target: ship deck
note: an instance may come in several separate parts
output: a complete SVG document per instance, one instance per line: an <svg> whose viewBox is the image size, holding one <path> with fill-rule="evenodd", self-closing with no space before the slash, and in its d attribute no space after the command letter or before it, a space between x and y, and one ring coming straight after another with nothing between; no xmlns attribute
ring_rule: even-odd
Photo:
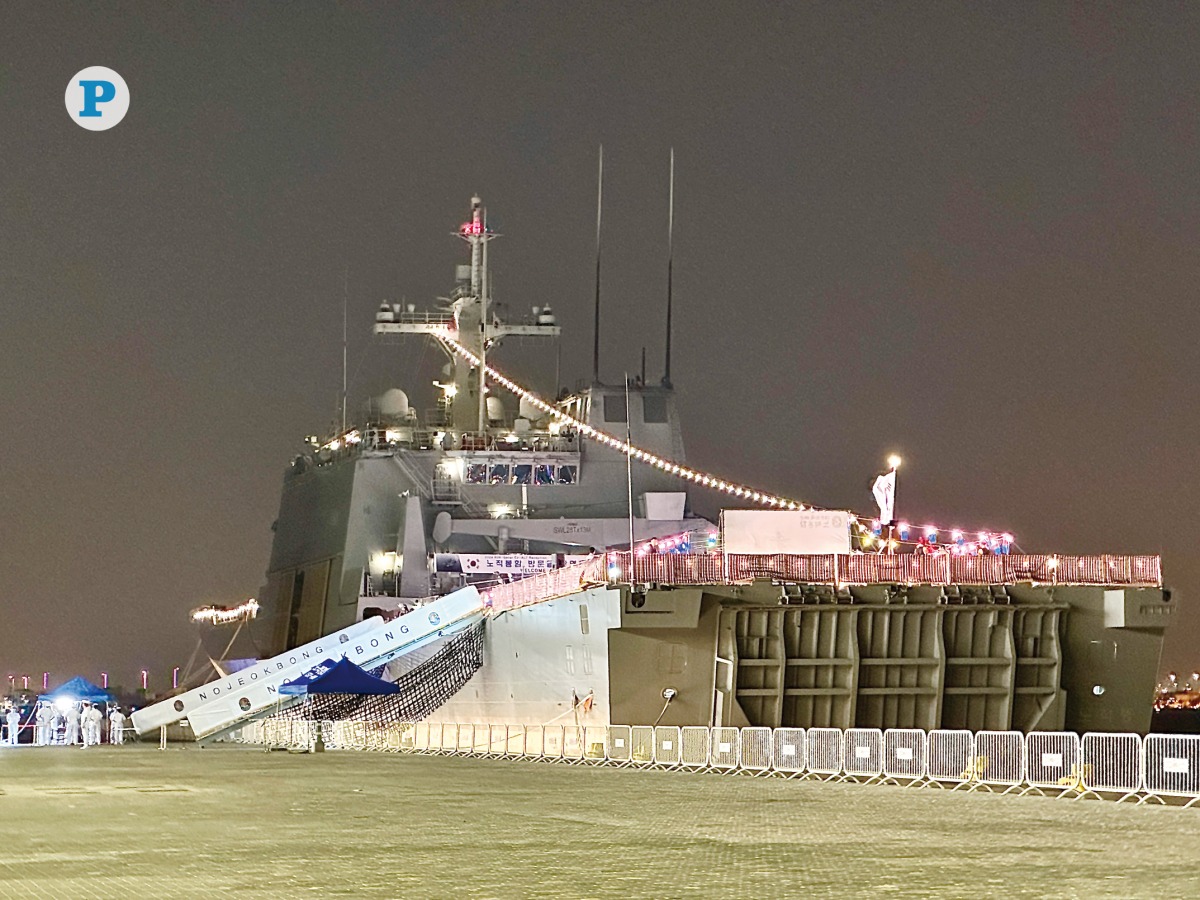
<svg viewBox="0 0 1200 900"><path fill-rule="evenodd" d="M0 897L295 896L554 897L990 896L1129 897L1188 896L1200 891L1200 875L1178 855L1196 832L1196 810L922 791L872 785L838 785L756 778L558 766L520 761L346 753L300 755L230 747L184 749L129 748L0 748L0 823L7 853L0 869Z"/></svg>

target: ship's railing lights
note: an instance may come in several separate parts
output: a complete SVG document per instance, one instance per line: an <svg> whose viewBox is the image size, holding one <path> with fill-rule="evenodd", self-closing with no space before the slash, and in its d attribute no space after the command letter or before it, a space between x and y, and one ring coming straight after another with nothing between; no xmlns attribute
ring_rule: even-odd
<svg viewBox="0 0 1200 900"><path fill-rule="evenodd" d="M493 504L488 507L489 515L493 518L499 519L504 518L509 518L512 514L512 507L508 504Z"/></svg>
<svg viewBox="0 0 1200 900"><path fill-rule="evenodd" d="M388 429L385 432L385 440L390 443L397 442L401 439L401 434L398 430Z"/></svg>
<svg viewBox="0 0 1200 900"><path fill-rule="evenodd" d="M505 436L504 441L507 443L516 443L519 441L519 437L514 433L510 433Z"/></svg>

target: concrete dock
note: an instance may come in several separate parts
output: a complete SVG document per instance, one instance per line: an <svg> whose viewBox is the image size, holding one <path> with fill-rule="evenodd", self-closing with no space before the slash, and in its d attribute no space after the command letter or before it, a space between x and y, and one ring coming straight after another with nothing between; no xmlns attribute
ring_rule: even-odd
<svg viewBox="0 0 1200 900"><path fill-rule="evenodd" d="M0 898L263 897L335 896L444 898L731 897L1179 897L1200 895L1200 874L1192 858L1200 833L1200 811L1098 802L972 795L936 790L467 758L344 752L296 754L222 745L206 748L0 748Z"/></svg>

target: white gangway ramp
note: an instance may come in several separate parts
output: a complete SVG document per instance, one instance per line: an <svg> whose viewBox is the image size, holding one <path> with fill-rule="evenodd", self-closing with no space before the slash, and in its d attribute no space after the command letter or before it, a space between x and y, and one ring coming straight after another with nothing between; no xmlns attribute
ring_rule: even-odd
<svg viewBox="0 0 1200 900"><path fill-rule="evenodd" d="M132 713L131 722L139 735L186 718L196 739L208 737L278 709L280 702L296 702L300 698L278 694L279 686L324 663L344 657L364 668L376 667L480 621L484 612L483 602L475 587L467 587L421 606L406 615L388 621L376 616L190 691Z"/></svg>

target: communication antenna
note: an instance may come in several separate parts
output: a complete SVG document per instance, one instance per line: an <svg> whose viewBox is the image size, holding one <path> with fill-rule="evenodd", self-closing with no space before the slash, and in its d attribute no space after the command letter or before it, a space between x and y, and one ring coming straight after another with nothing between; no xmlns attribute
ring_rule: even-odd
<svg viewBox="0 0 1200 900"><path fill-rule="evenodd" d="M347 353L348 283L348 264L344 271L343 318L342 365L341 427L341 434L345 434L347 426L347 384L348 380L347 371Z"/></svg>
<svg viewBox="0 0 1200 900"><path fill-rule="evenodd" d="M634 515L632 481L632 453L626 453L627 473L629 545L629 579L631 590L634 584L635 548ZM630 405L629 376L626 371L625 380L626 443L632 445Z"/></svg>
<svg viewBox="0 0 1200 900"><path fill-rule="evenodd" d="M671 358L672 316L673 247L673 203L674 171L674 154L672 146L670 153L668 240L666 329L665 361L664 372L662 383L666 388L671 388L670 368Z"/></svg>
<svg viewBox="0 0 1200 900"><path fill-rule="evenodd" d="M596 228L596 262L595 285L594 340L593 369L593 383L599 383L600 317L601 273L601 222L603 175L603 148L600 144L599 153Z"/></svg>

